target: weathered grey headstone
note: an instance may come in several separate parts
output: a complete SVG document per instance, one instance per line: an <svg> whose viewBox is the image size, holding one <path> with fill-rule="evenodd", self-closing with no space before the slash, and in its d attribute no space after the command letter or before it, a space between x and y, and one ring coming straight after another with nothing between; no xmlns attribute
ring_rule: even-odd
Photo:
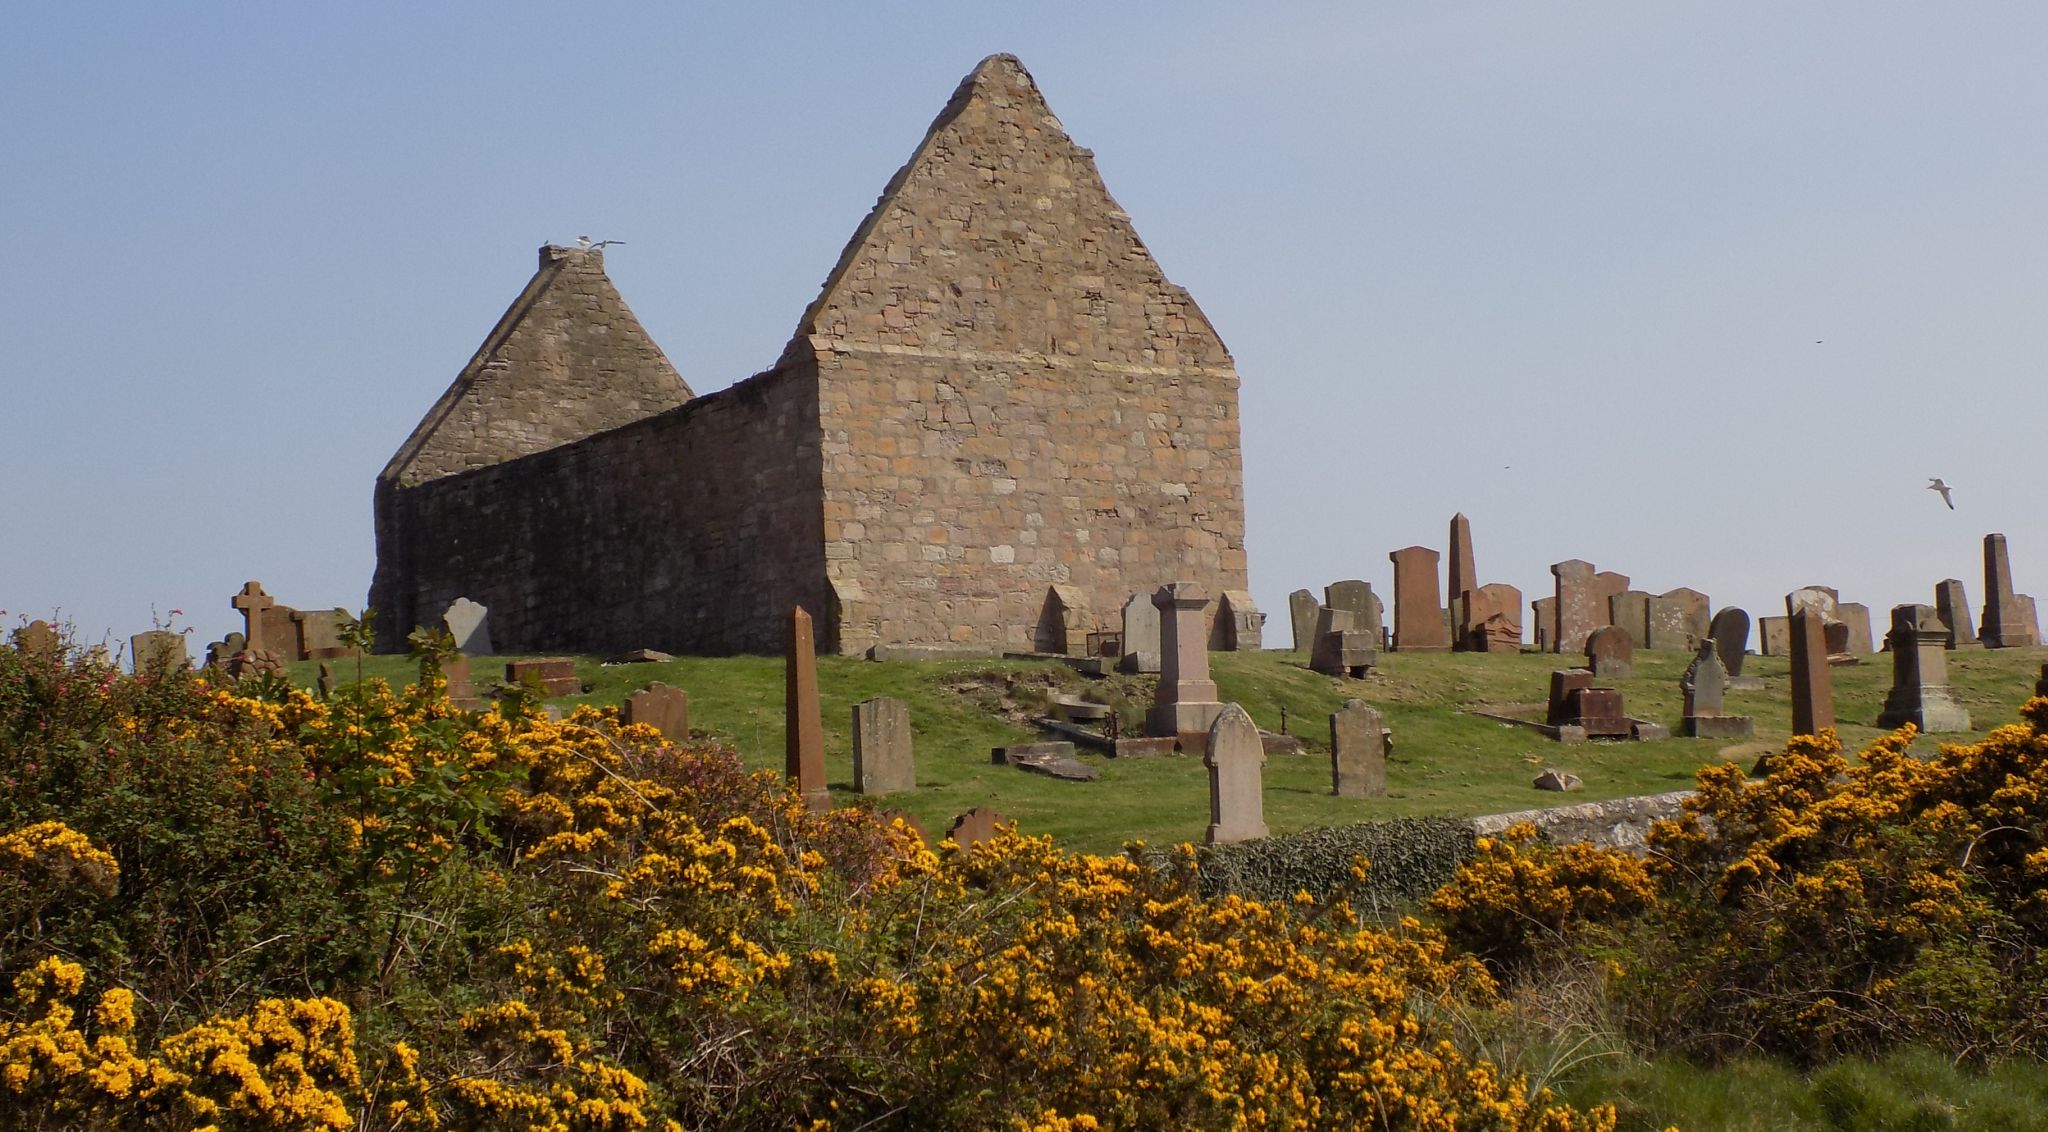
<svg viewBox="0 0 2048 1132"><path fill-rule="evenodd" d="M1970 717L1947 680L1946 659L1951 634L1933 605L1905 604L1893 608L1891 629L1886 637L1893 659L1893 684L1877 722L1879 727L1896 728L1912 722L1923 732L1954 732L1971 730Z"/></svg>
<svg viewBox="0 0 2048 1132"><path fill-rule="evenodd" d="M1867 656L1876 652L1868 607L1861 603L1838 602L1836 606L1836 617L1846 628L1844 635L1845 652L1853 656Z"/></svg>
<svg viewBox="0 0 2048 1132"><path fill-rule="evenodd" d="M1676 602L1683 609L1687 631L1695 644L1710 635L1710 601L1707 595L1689 587L1677 587L1664 593L1659 597Z"/></svg>
<svg viewBox="0 0 2048 1132"><path fill-rule="evenodd" d="M1356 614L1357 619L1351 627L1371 634L1376 649L1383 634L1382 605L1368 582L1352 579L1326 585L1324 605Z"/></svg>
<svg viewBox="0 0 2048 1132"><path fill-rule="evenodd" d="M345 609L337 608L328 610L294 611L290 614L296 644L295 651L298 658L315 660L334 659L353 654L353 650L342 642L341 633L350 616Z"/></svg>
<svg viewBox="0 0 2048 1132"><path fill-rule="evenodd" d="M209 668L219 668L224 670L230 658L246 650L246 637L240 632L230 632L220 641L209 644L205 658L205 666Z"/></svg>
<svg viewBox="0 0 2048 1132"><path fill-rule="evenodd" d="M626 724L640 724L653 727L671 741L686 741L689 737L689 698L685 690L660 682L651 682L628 696L621 708L621 721Z"/></svg>
<svg viewBox="0 0 2048 1132"><path fill-rule="evenodd" d="M1122 640L1123 658L1120 666L1126 673L1157 673L1161 663L1161 631L1160 610L1153 603L1152 594L1134 594L1122 606L1123 633Z"/></svg>
<svg viewBox="0 0 2048 1132"><path fill-rule="evenodd" d="M796 787L810 813L829 812L832 805L826 781L812 618L800 605L792 610L785 667L785 770L787 779Z"/></svg>
<svg viewBox="0 0 2048 1132"><path fill-rule="evenodd" d="M1376 639L1357 627L1359 617L1355 612L1326 606L1321 608L1310 663L1311 670L1326 675L1342 678L1364 678L1377 660Z"/></svg>
<svg viewBox="0 0 2048 1132"><path fill-rule="evenodd" d="M1697 653L1680 680L1685 716L1689 721L1695 717L1718 717L1724 714L1727 674L1713 641L1709 639L1701 643Z"/></svg>
<svg viewBox="0 0 2048 1132"><path fill-rule="evenodd" d="M1977 648L1979 644L1968 602L1964 582L1950 577L1937 584L1935 606L1942 623L1948 627L1951 635L1950 648Z"/></svg>
<svg viewBox="0 0 2048 1132"><path fill-rule="evenodd" d="M1724 668L1731 677L1740 677L1743 668L1751 625L1749 614L1739 607L1728 606L1714 614L1710 627L1710 633Z"/></svg>
<svg viewBox="0 0 2048 1132"><path fill-rule="evenodd" d="M1351 798L1377 798L1386 795L1386 774L1383 721L1377 711L1360 700L1350 699L1330 715L1333 795Z"/></svg>
<svg viewBox="0 0 2048 1132"><path fill-rule="evenodd" d="M456 649L467 656L489 656L493 653L487 607L466 597L460 597L448 606L443 615L443 624L454 639Z"/></svg>
<svg viewBox="0 0 2048 1132"><path fill-rule="evenodd" d="M1758 619L1759 637L1759 654L1765 656L1788 656L1790 649L1790 622L1788 617L1767 616Z"/></svg>
<svg viewBox="0 0 2048 1132"><path fill-rule="evenodd" d="M1293 634L1293 651L1305 654L1313 652L1314 636L1320 606L1312 592L1306 589L1298 589L1289 595L1290 622Z"/></svg>
<svg viewBox="0 0 2048 1132"><path fill-rule="evenodd" d="M182 633L166 630L153 630L132 636L130 644L130 653L133 672L137 675L150 674L170 674L182 671L191 665L185 637Z"/></svg>
<svg viewBox="0 0 2048 1132"><path fill-rule="evenodd" d="M852 707L854 788L859 793L875 795L914 789L916 784L912 732L908 704L901 700L887 697L877 697L856 704Z"/></svg>
<svg viewBox="0 0 2048 1132"><path fill-rule="evenodd" d="M1029 772L1070 781L1093 781L1099 777L1100 769L1077 760L1074 745L1071 741L1041 741L992 748L992 761L998 765L1006 765Z"/></svg>
<svg viewBox="0 0 2048 1132"><path fill-rule="evenodd" d="M1263 626L1267 615L1258 610L1250 593L1242 590L1224 590L1219 596L1217 623L1220 638L1218 651L1255 652L1263 649Z"/></svg>
<svg viewBox="0 0 2048 1132"><path fill-rule="evenodd" d="M2041 642L2032 600L2015 594L2005 535L1994 533L1984 537L1985 591L1981 640L1985 648L2031 647Z"/></svg>
<svg viewBox="0 0 2048 1132"><path fill-rule="evenodd" d="M1697 648L1700 636L1692 632L1689 604L1683 600L1655 595L1646 602L1648 630L1647 648L1653 651L1690 651Z"/></svg>
<svg viewBox="0 0 2048 1132"><path fill-rule="evenodd" d="M1820 613L1812 605L1802 604L1790 619L1790 641L1793 735L1810 735L1835 725L1831 678L1823 621Z"/></svg>
<svg viewBox="0 0 2048 1132"><path fill-rule="evenodd" d="M1645 591L1629 590L1609 598L1608 609L1609 623L1624 630L1635 648L1649 649L1649 604L1653 596Z"/></svg>
<svg viewBox="0 0 2048 1132"><path fill-rule="evenodd" d="M12 638L15 648L21 653L42 658L55 659L61 650L61 637L48 621L36 620L13 631Z"/></svg>
<svg viewBox="0 0 2048 1132"><path fill-rule="evenodd" d="M1267 757L1257 727L1242 707L1232 702L1216 717L1209 731L1204 756L1210 783L1211 821L1205 839L1206 844L1227 844L1267 837L1269 831L1263 818L1262 769Z"/></svg>
<svg viewBox="0 0 2048 1132"><path fill-rule="evenodd" d="M1588 636L1586 650L1587 666L1597 678L1603 680L1629 678L1632 674L1633 644L1626 629L1618 625L1608 625L1595 630Z"/></svg>

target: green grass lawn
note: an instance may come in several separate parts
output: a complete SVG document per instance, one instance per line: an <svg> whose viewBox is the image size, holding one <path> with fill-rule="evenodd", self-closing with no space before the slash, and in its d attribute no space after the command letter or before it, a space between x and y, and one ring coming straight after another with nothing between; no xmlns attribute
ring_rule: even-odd
<svg viewBox="0 0 2048 1132"><path fill-rule="evenodd" d="M1739 744L1677 738L1649 743L1557 744L1532 731L1466 713L1479 703L1540 702L1547 693L1549 672L1569 659L1552 655L1386 654L1370 680L1342 681L1310 672L1301 653L1212 654L1212 672L1224 700L1240 703L1264 729L1299 735L1308 753L1271 758L1265 770L1265 818L1275 833L1386 817L1481 814L1685 788L1700 765L1730 758L1747 765L1790 734L1789 681L1786 658L1749 657L1744 674L1763 677L1763 691L1730 693L1727 710L1757 719L1757 741ZM873 696L894 696L910 704L919 789L878 801L916 816L936 836L967 808L986 804L1015 819L1026 833L1049 833L1074 850L1110 851L1135 838L1158 844L1200 840L1208 820L1207 778L1198 756L1119 760L1083 753L1104 772L1092 783L1069 783L990 764L990 747L1036 736L1008 718L1057 689L1142 705L1151 695L1151 678L1088 679L1052 661L876 662L821 656L819 670L828 777L837 802L851 803L851 705ZM557 702L615 704L649 680L662 680L689 692L693 729L729 741L751 767L781 770L784 755L783 664L779 657L682 658L672 662L608 667L586 656L577 667L593 691ZM1327 716L1350 696L1380 709L1396 740L1384 800L1341 800L1330 796ZM2048 648L1949 653L1951 679L1980 732L2013 721L2031 691ZM1890 683L1890 658L1880 656L1832 670L1840 731L1853 750L1881 733L1873 724ZM1632 716L1678 726L1681 704L1678 683L1689 654L1637 653L1632 677L1614 682ZM1546 766L1578 774L1586 789L1567 795L1534 791L1530 781ZM414 672L404 657L372 657L361 663L364 674L404 683ZM502 657L475 660L473 672L480 685L501 674ZM318 666L293 665L292 677L310 686ZM353 680L356 662L339 661L336 675ZM1922 737L1920 745L1931 752L1938 737Z"/></svg>

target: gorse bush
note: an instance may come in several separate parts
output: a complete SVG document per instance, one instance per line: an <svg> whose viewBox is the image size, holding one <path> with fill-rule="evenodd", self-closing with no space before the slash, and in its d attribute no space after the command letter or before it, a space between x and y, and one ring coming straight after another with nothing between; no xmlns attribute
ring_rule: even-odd
<svg viewBox="0 0 2048 1132"><path fill-rule="evenodd" d="M2022 724L1998 728L1977 743L1942 746L1931 758L1910 755L1911 726L1877 741L1851 762L1831 731L1795 739L1752 780L1732 764L1704 768L1680 818L1653 827L1646 859L1579 846L1560 850L1522 836L1488 843L1431 902L1451 937L1510 972L1526 972L1562 949L1606 959L1613 993L1638 1044L1715 1059L1764 1051L1804 1065L1910 1045L1931 1046L1960 1061L2048 1055L2048 887L2048 698L2027 703Z"/></svg>
<svg viewBox="0 0 2048 1132"><path fill-rule="evenodd" d="M519 700L480 716L451 710L428 641L419 684L400 693L372 681L320 701L271 683L253 697L180 672L125 677L85 657L0 654L0 989L0 1128L440 1129L839 1128L1248 1128L1611 1129L1611 1114L1577 1112L1458 1050L1441 1018L1489 1009L1497 994L1489 974L1412 920L1387 931L1362 927L1340 896L1282 902L1203 897L1197 855L1087 857L1010 834L965 853L934 853L904 827L857 808L813 816L774 775L751 775L718 743L673 744L591 708L556 722Z"/></svg>

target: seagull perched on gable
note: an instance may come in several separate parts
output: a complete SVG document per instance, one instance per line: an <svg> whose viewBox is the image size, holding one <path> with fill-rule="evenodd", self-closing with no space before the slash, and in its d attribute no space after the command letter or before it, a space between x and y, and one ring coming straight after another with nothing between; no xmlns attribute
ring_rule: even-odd
<svg viewBox="0 0 2048 1132"><path fill-rule="evenodd" d="M1937 492L1951 511L1955 509L1951 496L1951 486L1946 484L1941 478L1935 477L1930 479L1928 490Z"/></svg>

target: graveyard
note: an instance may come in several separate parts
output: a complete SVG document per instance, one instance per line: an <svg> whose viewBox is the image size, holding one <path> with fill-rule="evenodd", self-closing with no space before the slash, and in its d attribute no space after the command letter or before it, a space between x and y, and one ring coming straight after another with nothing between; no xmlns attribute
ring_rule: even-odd
<svg viewBox="0 0 2048 1132"><path fill-rule="evenodd" d="M1341 681L1310 671L1302 653L1212 653L1211 670L1224 700L1242 705L1263 730L1297 737L1303 753L1271 755L1264 768L1266 821L1278 833L1385 818L1476 815L1685 789L1700 766L1731 759L1747 768L1791 734L1788 659L1751 656L1744 672L1765 682L1759 691L1730 693L1729 701L1757 719L1755 739L1733 742L1675 737L1648 742L1563 744L1471 713L1470 707L1541 703L1556 654L1388 653L1367 681ZM1028 714L1044 713L1054 692L1148 703L1151 677L1085 678L1057 661L877 661L820 656L818 678L827 778L836 804L854 804L850 711L860 701L886 695L910 705L918 789L877 797L874 804L911 813L935 834L972 806L989 806L1077 851L1114 852L1131 839L1161 845L1202 840L1208 787L1198 754L1119 759L1079 752L1103 773L1095 783L1063 782L990 764L991 748L1053 737L1027 725ZM618 706L636 689L655 680L689 692L691 729L731 743L750 769L781 771L785 746L782 659L770 657L682 658L656 663L605 665L603 656L576 657L576 671L591 690L550 699L561 706ZM1386 798L1338 799L1330 794L1328 715L1354 696L1379 708L1394 736ZM2033 649L1959 651L1949 656L1950 677L1975 720L2011 720L2031 693L2044 653ZM1637 652L1631 676L1614 680L1633 714L1666 722L1676 737L1683 710L1680 682L1691 653ZM1892 680L1888 657L1833 669L1839 732L1853 749L1884 733L1876 724ZM400 684L415 677L410 659L379 655L362 659L363 674ZM1563 795L1533 791L1531 779L1551 766L1581 777L1584 789ZM319 661L289 664L294 683L312 688ZM1964 736L1923 735L1915 743L1923 751ZM355 661L329 662L352 679Z"/></svg>

